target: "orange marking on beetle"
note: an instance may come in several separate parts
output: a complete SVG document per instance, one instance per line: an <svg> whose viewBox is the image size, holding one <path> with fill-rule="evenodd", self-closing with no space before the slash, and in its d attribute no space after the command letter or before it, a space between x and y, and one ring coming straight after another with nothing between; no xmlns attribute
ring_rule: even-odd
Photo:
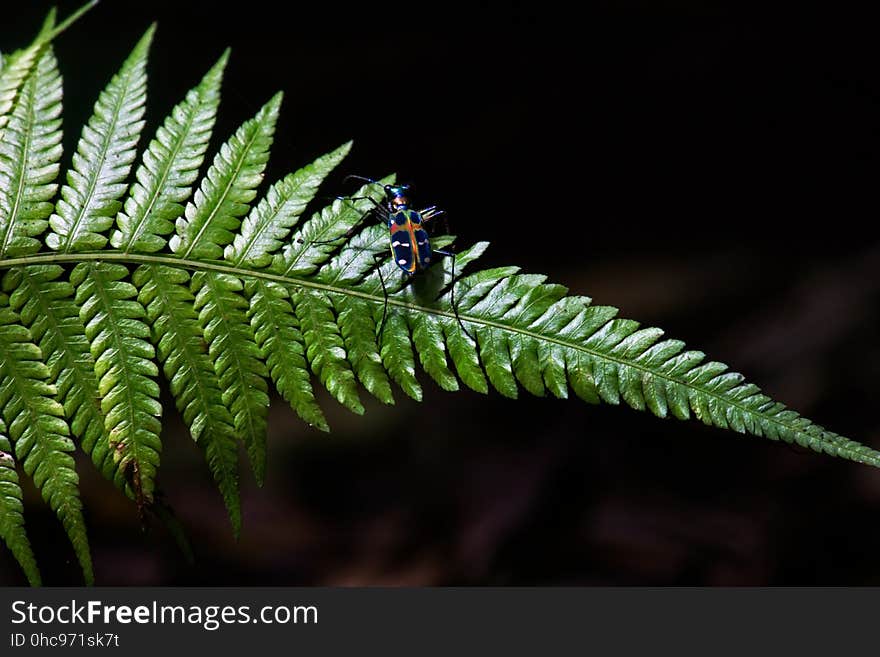
<svg viewBox="0 0 880 657"><path fill-rule="evenodd" d="M402 214L405 220L403 224L399 224L392 219L390 223L390 235L399 239L404 231L407 234L409 250L411 256L409 264L404 268L405 260L403 264L397 257L392 246L392 256L396 264L409 274L413 274L422 267L415 230L421 229L421 224L413 222L412 215L419 216L414 211L413 213L403 211L397 214ZM427 258L425 263L429 262L431 258ZM405 246L402 242L399 246Z"/></svg>
<svg viewBox="0 0 880 657"><path fill-rule="evenodd" d="M414 233L414 229L412 223L408 221L407 226L408 231L410 240L410 247L413 254L413 263L412 272L418 267L419 261L419 254L417 244L417 240Z"/></svg>

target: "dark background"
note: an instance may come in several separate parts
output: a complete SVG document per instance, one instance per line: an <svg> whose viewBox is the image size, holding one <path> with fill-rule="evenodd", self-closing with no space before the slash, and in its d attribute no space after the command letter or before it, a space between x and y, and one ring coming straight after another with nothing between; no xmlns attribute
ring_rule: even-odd
<svg viewBox="0 0 880 657"><path fill-rule="evenodd" d="M354 137L356 149L324 189L341 194L344 173L381 176L391 171L417 183L421 202L445 207L460 244L491 240L483 265L520 264L674 336L743 372L769 394L834 430L879 447L880 430L875 401L880 352L877 341L880 252L875 212L880 94L870 22L864 17L799 7L796 12L748 11L705 2L605 2L577 17L548 2L400 3L309 3L126 2L105 0L56 42L65 85L66 163L97 94L152 20L160 23L149 67L148 134L229 44L233 48L214 144L220 143L278 89L286 91L268 182ZM677 585L880 584L880 474L874 469L760 439L616 408L571 401L443 392L421 374L426 400L418 405L401 394L391 409L368 399L365 418L353 416L321 394L334 433L311 431L276 397L270 412L270 459L265 488L243 476L244 533L236 543L202 457L169 402L160 483L190 534L197 561L188 566L163 528L142 531L132 507L80 457L79 470L99 584L566 584ZM47 584L75 584L80 578L59 524L31 488L26 521ZM0 45L8 52L32 37L49 3L35 2L4 16ZM0 552L0 583L24 582L8 552ZM79 4L60 2L62 16Z"/></svg>

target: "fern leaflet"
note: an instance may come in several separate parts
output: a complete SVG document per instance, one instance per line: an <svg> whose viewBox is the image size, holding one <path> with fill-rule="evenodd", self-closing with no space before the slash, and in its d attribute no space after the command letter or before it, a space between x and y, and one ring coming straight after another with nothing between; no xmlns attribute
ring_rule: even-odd
<svg viewBox="0 0 880 657"><path fill-rule="evenodd" d="M174 231L173 220L179 216L183 208L180 204L188 198L204 156L215 120L219 99L219 87L228 57L228 50L205 76L199 85L188 93L185 99L173 109L143 155L143 161L135 174L136 180L117 219L118 228L111 234L110 243L125 252L153 252L161 250L166 244L165 236Z"/></svg>
<svg viewBox="0 0 880 657"><path fill-rule="evenodd" d="M49 371L42 361L42 354L18 316L11 308L0 306L0 411L13 444L15 455L41 492L43 497L60 519L73 545L87 582L93 582L92 565L78 491L78 478L71 453L74 449L62 406L53 399L55 388L48 383Z"/></svg>
<svg viewBox="0 0 880 657"><path fill-rule="evenodd" d="M24 523L22 495L11 446L7 436L5 423L0 418L0 536L22 568L31 586L40 586L41 580L35 557L25 531Z"/></svg>
<svg viewBox="0 0 880 657"><path fill-rule="evenodd" d="M146 97L146 75L145 70L147 54L154 31L152 26L144 35L119 72L100 95L93 115L84 129L73 159L73 167L68 173L68 184L61 189L61 198L50 221L52 230L45 240L50 248L66 252L91 250L103 248L107 241L106 233L111 227L121 205L119 199L127 189L126 180L136 153L135 147L143 125L142 119Z"/></svg>

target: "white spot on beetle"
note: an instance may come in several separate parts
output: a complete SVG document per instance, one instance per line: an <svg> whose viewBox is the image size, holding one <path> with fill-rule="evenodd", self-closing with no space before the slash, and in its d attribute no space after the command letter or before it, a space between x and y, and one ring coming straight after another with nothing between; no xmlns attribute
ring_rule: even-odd
<svg viewBox="0 0 880 657"><path fill-rule="evenodd" d="M398 264L403 265L405 265L407 261L404 259L400 259L399 261L398 259Z"/></svg>

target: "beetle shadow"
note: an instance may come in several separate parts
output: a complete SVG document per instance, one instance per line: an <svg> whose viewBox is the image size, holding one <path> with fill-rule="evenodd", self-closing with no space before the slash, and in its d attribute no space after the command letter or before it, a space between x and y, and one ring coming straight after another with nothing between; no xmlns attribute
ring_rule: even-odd
<svg viewBox="0 0 880 657"><path fill-rule="evenodd" d="M447 273L444 267L434 266L420 271L411 278L407 285L414 300L420 305L435 307L440 304L436 301L448 282L446 277Z"/></svg>

